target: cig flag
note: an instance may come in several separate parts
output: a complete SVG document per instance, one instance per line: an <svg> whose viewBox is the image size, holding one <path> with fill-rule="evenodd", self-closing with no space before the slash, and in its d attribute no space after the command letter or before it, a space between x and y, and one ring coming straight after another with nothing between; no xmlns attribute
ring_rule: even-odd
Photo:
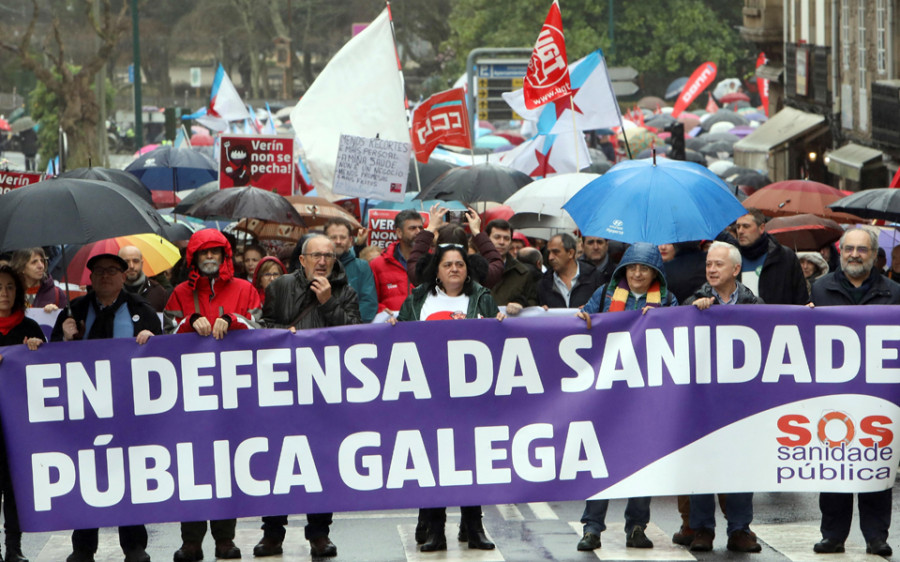
<svg viewBox="0 0 900 562"><path fill-rule="evenodd" d="M466 148L472 148L465 97L465 92L463 88L456 88L438 93L431 96L418 106L413 113L412 136L412 144L417 160L422 163L427 163L431 153L437 145L441 143Z"/></svg>

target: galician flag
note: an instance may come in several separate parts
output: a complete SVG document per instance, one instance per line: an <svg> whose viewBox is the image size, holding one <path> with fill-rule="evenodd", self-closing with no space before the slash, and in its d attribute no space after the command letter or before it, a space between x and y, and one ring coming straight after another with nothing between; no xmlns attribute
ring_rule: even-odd
<svg viewBox="0 0 900 562"><path fill-rule="evenodd" d="M223 66L219 64L212 86L210 103L207 113L209 117L215 117L229 121L240 121L251 117L244 104L230 79L226 73Z"/></svg>

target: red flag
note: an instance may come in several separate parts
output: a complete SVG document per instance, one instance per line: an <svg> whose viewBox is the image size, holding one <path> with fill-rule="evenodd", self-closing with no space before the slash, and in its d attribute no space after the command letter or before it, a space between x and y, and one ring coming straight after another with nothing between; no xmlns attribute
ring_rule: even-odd
<svg viewBox="0 0 900 562"><path fill-rule="evenodd" d="M465 92L461 87L433 94L413 111L412 133L411 138L417 161L426 164L431 153L439 143L443 143L466 148L472 148L468 116L466 108Z"/></svg>
<svg viewBox="0 0 900 562"><path fill-rule="evenodd" d="M757 87L761 102L763 108L767 117L769 116L769 80L757 76ZM767 59L764 53L762 51L757 58L756 68L758 68L766 63Z"/></svg>
<svg viewBox="0 0 900 562"><path fill-rule="evenodd" d="M535 44L524 81L524 101L527 109L533 109L554 100L571 94L571 88L561 16L558 0L554 0L538 38Z"/></svg>
<svg viewBox="0 0 900 562"><path fill-rule="evenodd" d="M671 115L676 118L693 102L700 93L710 85L716 76L717 68L715 63L711 62L705 62L698 67L690 77L677 100Z"/></svg>
<svg viewBox="0 0 900 562"><path fill-rule="evenodd" d="M900 168L898 168L898 169L889 185L890 188L900 188Z"/></svg>
<svg viewBox="0 0 900 562"><path fill-rule="evenodd" d="M705 109L707 113L713 113L717 112L719 108L711 94L708 94L708 101L707 105Z"/></svg>

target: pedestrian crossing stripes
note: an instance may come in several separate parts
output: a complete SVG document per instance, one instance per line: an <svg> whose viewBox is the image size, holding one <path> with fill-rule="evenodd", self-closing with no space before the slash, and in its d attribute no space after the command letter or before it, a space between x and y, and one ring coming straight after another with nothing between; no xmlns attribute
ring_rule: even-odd
<svg viewBox="0 0 900 562"><path fill-rule="evenodd" d="M865 551L865 544L853 542L852 537L845 542L845 552L825 555L813 553L813 545L822 538L819 526L799 524L783 523L775 525L752 525L752 528L759 538L763 538L765 543L785 556L793 562L822 562L824 557L830 562L858 561L862 560L883 561L883 557L872 555L867 555Z"/></svg>
<svg viewBox="0 0 900 562"><path fill-rule="evenodd" d="M444 561L449 560L487 562L501 562L505 560L499 549L487 550L469 549L465 543L461 543L456 540L455 526L447 526L447 552L420 552L414 537L416 524L403 524L397 526L405 552L407 562L433 562L437 560Z"/></svg>

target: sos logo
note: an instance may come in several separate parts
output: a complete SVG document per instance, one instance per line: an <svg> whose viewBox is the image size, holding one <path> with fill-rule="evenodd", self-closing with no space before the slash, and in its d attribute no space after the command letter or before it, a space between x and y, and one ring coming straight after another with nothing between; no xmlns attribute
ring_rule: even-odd
<svg viewBox="0 0 900 562"><path fill-rule="evenodd" d="M893 433L887 426L893 422L888 416L874 415L863 417L858 426L846 413L838 411L829 411L812 424L806 416L798 414L785 415L779 418L776 427L786 435L776 439L779 444L792 447L803 447L811 442L814 434L818 441L832 449L845 445L849 446L856 437L861 446L868 448L876 445L880 448L886 447L893 441Z"/></svg>

